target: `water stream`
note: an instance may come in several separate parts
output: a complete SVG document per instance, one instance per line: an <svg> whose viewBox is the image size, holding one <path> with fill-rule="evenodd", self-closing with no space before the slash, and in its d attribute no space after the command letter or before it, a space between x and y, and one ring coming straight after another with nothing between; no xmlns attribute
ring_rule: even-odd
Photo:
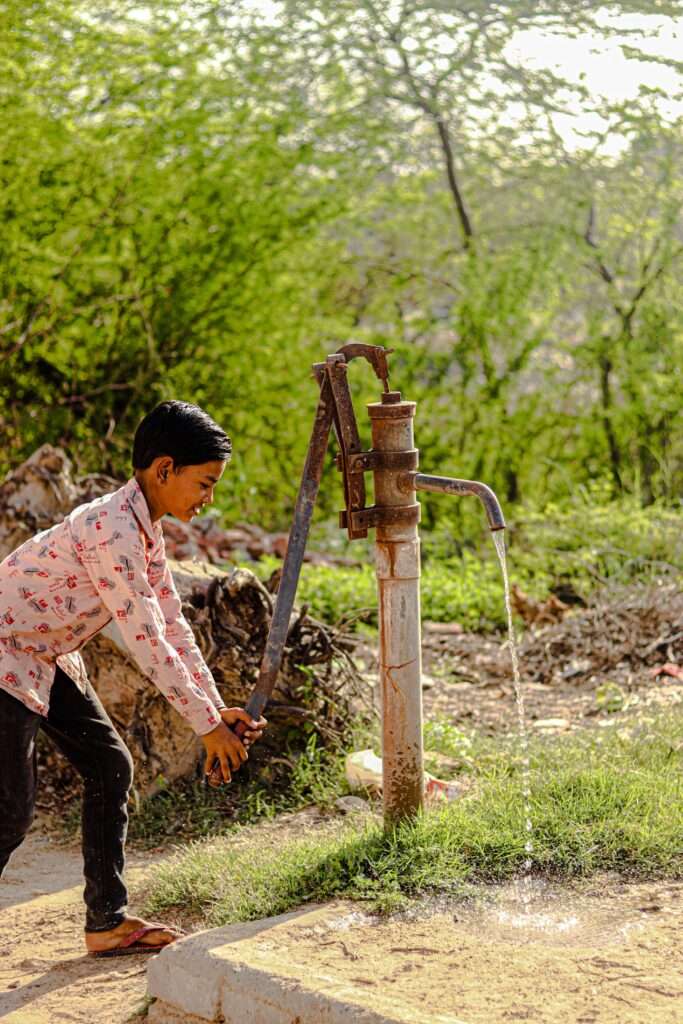
<svg viewBox="0 0 683 1024"><path fill-rule="evenodd" d="M511 657L514 689L517 712L522 771L522 792L523 798L526 859L524 863L524 875L521 881L519 891L522 902L526 908L531 898L531 882L530 873L534 849L530 799L531 795L531 778L528 735L524 703L524 695L520 673L517 643L513 623L509 581L506 557L504 530L493 531L492 536L501 566L503 579L508 628L508 644Z"/></svg>

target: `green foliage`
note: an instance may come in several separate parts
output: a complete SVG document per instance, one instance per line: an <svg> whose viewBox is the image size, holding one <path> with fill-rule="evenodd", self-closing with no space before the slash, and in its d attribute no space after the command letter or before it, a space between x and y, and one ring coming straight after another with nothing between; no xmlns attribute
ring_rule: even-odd
<svg viewBox="0 0 683 1024"><path fill-rule="evenodd" d="M344 772L345 752L339 749L318 747L316 735L312 735L304 749L295 753L283 752L279 764L288 770L271 773L267 781L257 772L238 775L228 789L213 790L192 779L178 781L171 786L162 786L156 794L143 800L134 800L130 808L129 841L147 847L178 839L185 841L218 834L232 833L245 824L274 819L278 814L295 811L314 803L322 809L331 808L336 798L349 792ZM80 803L62 824L65 834L73 835L80 825ZM362 745L366 739L360 735L357 742Z"/></svg>
<svg viewBox="0 0 683 1024"><path fill-rule="evenodd" d="M604 584L650 583L683 576L683 540L680 529L679 514L661 505L642 507L635 499L607 502L603 487L579 488L570 504L549 503L544 509L518 508L508 518L509 534L508 569L511 581L534 598L543 599L557 586L571 587L584 600ZM422 531L421 613L424 620L460 623L465 629L502 629L506 624L501 569L478 505L467 525L451 509L458 504L451 499L431 531ZM360 623L375 627L377 623L377 590L371 549L367 548L368 563L358 567L303 564L296 600L309 606L312 615L328 622L354 628ZM253 567L265 580L280 563L268 557ZM479 543L475 550L463 541L463 533L474 532L478 516ZM359 554L352 545L341 550ZM320 535L318 547L325 543L324 535Z"/></svg>
<svg viewBox="0 0 683 1024"><path fill-rule="evenodd" d="M351 119L319 120L315 150L300 128L307 115L301 94L284 81L294 70L267 27L250 26L246 12L238 32L212 42L210 12L167 0L149 19L138 6L123 4L114 16L94 16L80 3L32 8L23 20L18 9L14 46L24 79L18 84L15 64L0 63L0 106L5 121L0 153L0 337L4 356L0 373L5 471L43 441L66 444L81 468L128 473L131 431L151 403L171 395L191 398L225 421L237 439L231 501L252 516L260 514L276 480L289 487L290 464L274 456L278 448L302 450L296 411L309 416L315 399L305 377L293 388L286 354L295 348L304 366L320 354L317 340L304 338L317 312L306 270L327 243L319 237L322 227L344 210L361 168L347 159L343 147L327 146L327 133L348 130ZM264 415L266 401L284 416L282 422Z"/></svg>
<svg viewBox="0 0 683 1024"><path fill-rule="evenodd" d="M471 629L503 626L504 616L502 582L498 562L484 560L467 550L460 558L453 558L444 563L432 562L424 569L421 579L421 609L423 618L438 621L457 621ZM362 622L373 627L377 625L377 591L374 567L370 564L358 568L304 564L302 568L296 602L307 605L313 617L352 629ZM257 563L257 571L267 577L273 562Z"/></svg>
<svg viewBox="0 0 683 1024"><path fill-rule="evenodd" d="M581 483L607 482L610 495L633 494L642 503L677 501L683 479L683 415L678 397L683 366L683 307L680 297L680 131L664 121L652 92L612 106L549 69L533 68L507 46L521 28L614 39L624 14L671 17L677 6L653 0L606 5L616 20L601 18L592 3L445 5L378 5L372 0L280 4L269 21L243 0L226 5L167 0L152 5L126 1L105 12L77 0L26 5L4 2L0 55L0 424L5 442L0 472L10 469L45 441L66 445L80 469L128 474L131 433L152 402L174 395L203 404L235 437L235 459L219 501L224 512L281 528L288 522L316 399L309 365L350 338L393 346L392 383L419 403L416 439L428 470L486 479L508 504L567 500ZM584 147L562 153L556 113L569 102L600 125ZM377 398L376 384L365 375L352 377L358 399ZM629 147L609 158L600 149L602 134ZM325 514L336 506L335 487L320 492ZM470 514L462 512L460 532L473 539Z"/></svg>
<svg viewBox="0 0 683 1024"><path fill-rule="evenodd" d="M465 883L506 880L520 873L526 858L524 816L518 764L505 744L491 745L474 766L475 794L385 833L378 825L344 826L313 836L289 838L274 847L271 834L237 846L229 839L191 845L155 872L147 909L155 913L169 908L200 915L208 926L278 914L304 902L340 897L370 901L386 909L426 892L458 891ZM531 751L533 780L531 798L534 871L547 876L572 877L611 869L629 877L683 877L680 841L683 824L680 777L683 766L683 723L679 716L667 715L646 723L614 726L579 737L535 743Z"/></svg>
<svg viewBox="0 0 683 1024"><path fill-rule="evenodd" d="M603 488L591 486L578 489L571 503L551 503L542 510L522 509L513 527L512 554L513 570L535 590L563 582L571 582L586 598L594 588L603 584L654 583L664 578L680 578L683 573L683 540L680 529L680 513L661 505L642 506L634 499L608 502Z"/></svg>
<svg viewBox="0 0 683 1024"><path fill-rule="evenodd" d="M341 750L332 750L318 746L317 734L312 734L304 750L297 758L289 782L287 801L289 807L296 808L312 803L323 809L330 807L336 798L348 792L348 785L346 781L344 770L345 752Z"/></svg>
<svg viewBox="0 0 683 1024"><path fill-rule="evenodd" d="M626 700L626 696L623 690L618 684L608 681L598 686L595 693L596 706L598 710L613 713L620 711L624 706Z"/></svg>

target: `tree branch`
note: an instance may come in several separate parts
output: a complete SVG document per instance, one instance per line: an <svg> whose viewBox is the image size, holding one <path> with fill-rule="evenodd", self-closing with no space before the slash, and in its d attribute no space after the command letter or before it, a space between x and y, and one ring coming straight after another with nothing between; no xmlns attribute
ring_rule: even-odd
<svg viewBox="0 0 683 1024"><path fill-rule="evenodd" d="M448 128L441 116L437 116L435 121L443 152L446 165L446 171L450 190L454 200L463 232L465 248L469 248L474 234L472 225L456 175L454 158Z"/></svg>

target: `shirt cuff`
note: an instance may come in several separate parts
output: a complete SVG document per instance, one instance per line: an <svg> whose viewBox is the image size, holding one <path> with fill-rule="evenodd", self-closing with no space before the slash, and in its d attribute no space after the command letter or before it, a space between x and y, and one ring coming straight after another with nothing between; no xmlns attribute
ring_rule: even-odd
<svg viewBox="0 0 683 1024"><path fill-rule="evenodd" d="M214 707L215 714L209 718L208 725L205 721L200 729L195 729L196 734L200 736L206 735L222 722L220 715Z"/></svg>

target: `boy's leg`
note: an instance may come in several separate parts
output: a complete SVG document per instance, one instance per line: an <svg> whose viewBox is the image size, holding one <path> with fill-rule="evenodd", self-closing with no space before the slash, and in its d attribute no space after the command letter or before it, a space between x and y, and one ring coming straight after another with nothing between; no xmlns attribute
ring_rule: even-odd
<svg viewBox="0 0 683 1024"><path fill-rule="evenodd" d="M0 876L12 853L22 842L32 822L34 810L36 775L35 754L35 739L41 720L40 716L4 690L0 690Z"/></svg>
<svg viewBox="0 0 683 1024"><path fill-rule="evenodd" d="M132 758L89 682L85 694L81 693L76 684L57 667L47 720L42 719L41 726L83 778L82 842L84 863L86 915L86 932L110 931L126 919L127 891L123 881L124 851L128 823L127 804L133 773Z"/></svg>

